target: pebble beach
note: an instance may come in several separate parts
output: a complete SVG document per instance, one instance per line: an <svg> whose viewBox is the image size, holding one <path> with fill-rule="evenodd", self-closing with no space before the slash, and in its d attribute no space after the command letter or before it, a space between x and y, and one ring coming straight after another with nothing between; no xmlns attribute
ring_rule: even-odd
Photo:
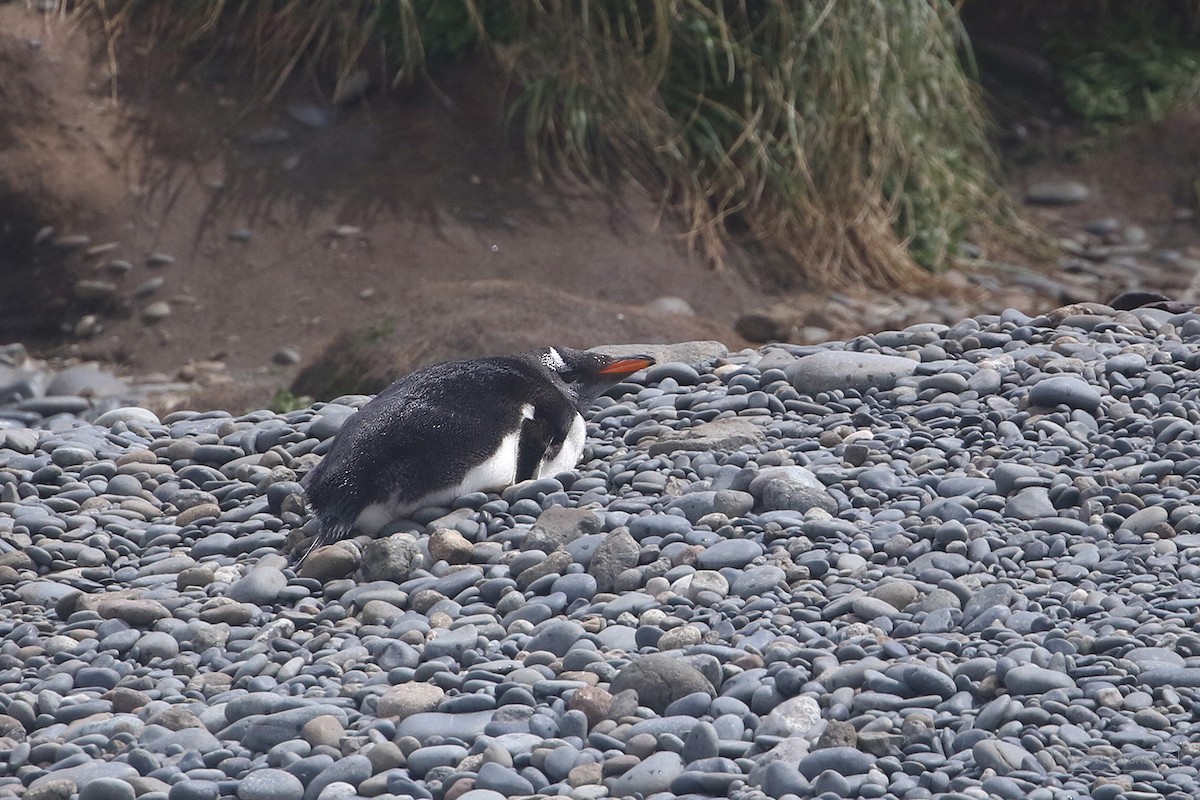
<svg viewBox="0 0 1200 800"><path fill-rule="evenodd" d="M1200 796L1200 313L1082 303L1034 318L1014 309L948 324L923 324L821 345L773 345L733 353L712 341L645 347L661 363L610 390L591 411L584 457L575 471L422 511L372 539L356 538L316 552L297 569L292 553L313 533L299 481L366 397L345 397L286 414L170 413L60 394L0 406L0 796L41 800L339 800L352 797L488 800L517 797L631 797L1184 800Z"/></svg>

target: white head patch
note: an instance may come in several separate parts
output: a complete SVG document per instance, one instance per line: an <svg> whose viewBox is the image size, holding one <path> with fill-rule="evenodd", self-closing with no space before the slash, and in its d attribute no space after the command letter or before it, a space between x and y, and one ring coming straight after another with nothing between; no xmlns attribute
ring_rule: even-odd
<svg viewBox="0 0 1200 800"><path fill-rule="evenodd" d="M546 352L541 358L542 363L547 367L556 371L565 366L565 361L554 347L548 347Z"/></svg>

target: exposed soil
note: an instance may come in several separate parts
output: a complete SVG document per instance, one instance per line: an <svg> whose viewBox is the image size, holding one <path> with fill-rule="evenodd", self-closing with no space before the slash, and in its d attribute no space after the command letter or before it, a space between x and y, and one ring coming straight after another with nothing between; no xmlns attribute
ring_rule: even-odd
<svg viewBox="0 0 1200 800"><path fill-rule="evenodd" d="M233 408L263 402L342 331L385 325L401 345L393 354L398 372L427 359L496 351L536 342L586 344L714 338L739 348L747 343L733 330L741 314L784 303L840 337L879 320L853 314L832 318L827 294L778 297L755 283L749 255L735 249L730 266L718 271L690 253L679 228L635 185L619 186L612 195L533 180L515 143L507 141L500 108L505 85L477 64L439 78L438 87L372 94L353 106L332 108L311 84L290 86L275 105L256 106L245 76L209 65L178 79L122 58L116 83L97 38L62 18L0 3L0 341L21 340L42 355L98 359L130 372L176 374L184 364L217 361L216 370L235 378L207 402ZM1066 234L1086 220L1111 214L1187 249L1200 240L1193 222L1178 218L1188 202L1182 162L1195 180L1196 121L1188 117L1145 132L1079 164L1044 162L1010 170L1015 192L1032 180L1056 176L1079 179L1092 188L1092 199L1076 207L1038 212L1049 226ZM965 312L1027 302L1031 313L1056 302L1001 286L946 291ZM907 302L894 293L844 292L880 306ZM663 312L681 298L696 314ZM52 225L54 234L33 245L39 228ZM151 266L150 254L168 254L173 262ZM214 364L184 372L189 376L212 373ZM60 238L86 233L89 243ZM168 313L153 323L145 310Z"/></svg>

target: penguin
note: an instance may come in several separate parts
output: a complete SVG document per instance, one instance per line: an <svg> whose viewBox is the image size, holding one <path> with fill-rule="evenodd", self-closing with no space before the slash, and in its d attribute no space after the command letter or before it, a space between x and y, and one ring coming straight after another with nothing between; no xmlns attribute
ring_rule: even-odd
<svg viewBox="0 0 1200 800"><path fill-rule="evenodd" d="M373 536L390 522L425 506L443 505L466 493L500 490L523 480L551 476L574 468L583 452L587 432L583 414L609 386L656 362L651 356L614 357L552 345L521 354L446 362L423 368L396 381L345 421L324 458L301 479L320 531L301 561L318 548L347 537L353 529Z"/></svg>

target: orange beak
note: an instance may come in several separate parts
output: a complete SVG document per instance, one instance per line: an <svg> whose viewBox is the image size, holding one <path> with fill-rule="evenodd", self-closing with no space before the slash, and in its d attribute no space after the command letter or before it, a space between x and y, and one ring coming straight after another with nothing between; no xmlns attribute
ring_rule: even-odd
<svg viewBox="0 0 1200 800"><path fill-rule="evenodd" d="M599 370L599 374L620 377L625 377L656 363L655 359L646 355L639 355L631 357L619 359L605 366Z"/></svg>

